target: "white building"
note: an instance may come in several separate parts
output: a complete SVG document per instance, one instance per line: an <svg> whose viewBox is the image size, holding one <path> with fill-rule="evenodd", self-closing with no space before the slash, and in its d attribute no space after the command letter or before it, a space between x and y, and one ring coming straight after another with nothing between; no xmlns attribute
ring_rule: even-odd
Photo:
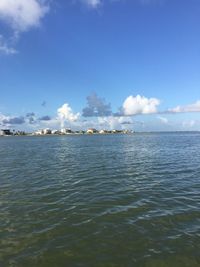
<svg viewBox="0 0 200 267"><path fill-rule="evenodd" d="M51 134L51 130L48 128L44 129L43 128L42 132L44 135Z"/></svg>
<svg viewBox="0 0 200 267"><path fill-rule="evenodd" d="M93 134L99 132L97 130L93 128L90 128L87 130L87 134Z"/></svg>
<svg viewBox="0 0 200 267"><path fill-rule="evenodd" d="M51 134L51 130L47 128L46 129L38 130L33 134L37 135L44 135Z"/></svg>
<svg viewBox="0 0 200 267"><path fill-rule="evenodd" d="M62 133L58 130L54 129L53 131L52 129L52 134L58 134Z"/></svg>
<svg viewBox="0 0 200 267"><path fill-rule="evenodd" d="M42 130L38 130L33 134L36 135L42 135Z"/></svg>
<svg viewBox="0 0 200 267"><path fill-rule="evenodd" d="M12 134L10 130L8 129L1 129L0 132L0 136L11 135Z"/></svg>
<svg viewBox="0 0 200 267"><path fill-rule="evenodd" d="M71 134L72 132L72 130L71 129L63 128L65 129L61 129L61 133L64 134Z"/></svg>
<svg viewBox="0 0 200 267"><path fill-rule="evenodd" d="M98 132L101 134L105 134L109 132L107 130L103 130L103 129Z"/></svg>

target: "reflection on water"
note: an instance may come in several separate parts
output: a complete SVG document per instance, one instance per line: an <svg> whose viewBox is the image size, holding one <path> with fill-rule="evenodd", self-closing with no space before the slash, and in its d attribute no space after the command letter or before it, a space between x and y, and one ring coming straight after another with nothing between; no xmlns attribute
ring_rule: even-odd
<svg viewBox="0 0 200 267"><path fill-rule="evenodd" d="M0 235L0 266L92 266L150 266L154 267L159 266L200 266L200 194L200 135L196 133L167 133L165 134L139 134L131 135L28 137L0 138Z"/></svg>

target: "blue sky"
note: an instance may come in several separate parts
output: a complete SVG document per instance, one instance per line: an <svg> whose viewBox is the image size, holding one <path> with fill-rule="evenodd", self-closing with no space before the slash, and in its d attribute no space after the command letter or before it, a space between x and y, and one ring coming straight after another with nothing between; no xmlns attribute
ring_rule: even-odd
<svg viewBox="0 0 200 267"><path fill-rule="evenodd" d="M0 0L0 121L1 127L32 129L44 127L60 127L60 124L74 128L95 126L103 128L127 127L139 130L200 130L200 26L200 0L67 0L53 0L49 1L39 0Z"/></svg>

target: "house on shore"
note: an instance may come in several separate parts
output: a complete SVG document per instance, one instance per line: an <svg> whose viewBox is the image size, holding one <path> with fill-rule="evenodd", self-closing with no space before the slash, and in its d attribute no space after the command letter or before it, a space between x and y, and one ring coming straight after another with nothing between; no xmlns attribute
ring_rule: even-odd
<svg viewBox="0 0 200 267"><path fill-rule="evenodd" d="M7 136L12 135L12 132L8 129L1 129L0 132L0 136Z"/></svg>
<svg viewBox="0 0 200 267"><path fill-rule="evenodd" d="M65 128L63 129L61 129L61 134L72 134L73 133L71 129Z"/></svg>
<svg viewBox="0 0 200 267"><path fill-rule="evenodd" d="M101 134L106 134L110 133L110 131L103 129L98 132Z"/></svg>
<svg viewBox="0 0 200 267"><path fill-rule="evenodd" d="M93 128L89 128L87 131L87 134L91 134L98 133L98 131L97 130Z"/></svg>
<svg viewBox="0 0 200 267"><path fill-rule="evenodd" d="M52 133L50 129L48 128L44 129L43 128L42 133L45 135L47 135Z"/></svg>
<svg viewBox="0 0 200 267"><path fill-rule="evenodd" d="M33 134L35 135L48 135L52 133L50 129L46 128L46 129L38 130Z"/></svg>

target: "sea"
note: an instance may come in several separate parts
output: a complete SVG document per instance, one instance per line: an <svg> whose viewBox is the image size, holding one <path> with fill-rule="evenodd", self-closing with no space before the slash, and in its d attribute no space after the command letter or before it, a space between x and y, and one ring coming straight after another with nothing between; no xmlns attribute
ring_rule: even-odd
<svg viewBox="0 0 200 267"><path fill-rule="evenodd" d="M200 267L200 132L177 132L175 133L144 133L105 135L89 135L0 137L0 267L180 267Z"/></svg>

